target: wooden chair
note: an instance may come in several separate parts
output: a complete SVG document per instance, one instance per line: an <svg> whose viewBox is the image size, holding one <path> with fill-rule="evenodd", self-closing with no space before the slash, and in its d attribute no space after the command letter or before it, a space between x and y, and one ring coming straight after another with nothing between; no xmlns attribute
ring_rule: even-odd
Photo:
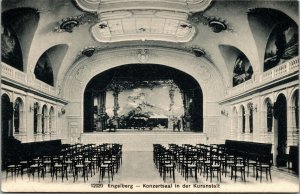
<svg viewBox="0 0 300 194"><path fill-rule="evenodd" d="M241 158L240 158L236 156L235 156L234 160L234 164L231 165L231 179L232 179L234 175L234 179L236 182L237 176L237 172L240 171L241 173L241 177L244 182L246 182L246 178L245 177L247 164L245 156Z"/></svg>
<svg viewBox="0 0 300 194"><path fill-rule="evenodd" d="M33 176L33 180L34 179L35 173L36 171L38 174L38 179L40 178L40 174L43 179L44 179L45 171L44 164L43 166L42 159L38 157L39 158L36 158L31 161L30 162L28 174L29 176L29 180L31 175Z"/></svg>
<svg viewBox="0 0 300 194"><path fill-rule="evenodd" d="M166 179L167 172L168 173L170 173L170 178L173 178L173 182L175 183L175 171L176 165L173 157L169 155L169 156L164 157L163 161L162 162L163 179L165 183Z"/></svg>
<svg viewBox="0 0 300 194"><path fill-rule="evenodd" d="M272 158L272 154L264 156L259 156L257 157L256 174L256 180L258 179L259 173L260 171L260 182L262 182L262 174L264 170L266 174L266 178L268 181L268 174L271 182L272 182L271 172L271 168L273 163Z"/></svg>
<svg viewBox="0 0 300 194"><path fill-rule="evenodd" d="M100 184L100 178L103 182L104 175L105 177L105 172L109 173L108 174L108 180L110 183L110 178L111 178L113 182L113 177L114 173L113 170L114 166L113 168L114 163L113 162L109 156L105 156L107 157L102 158L100 165L99 182Z"/></svg>

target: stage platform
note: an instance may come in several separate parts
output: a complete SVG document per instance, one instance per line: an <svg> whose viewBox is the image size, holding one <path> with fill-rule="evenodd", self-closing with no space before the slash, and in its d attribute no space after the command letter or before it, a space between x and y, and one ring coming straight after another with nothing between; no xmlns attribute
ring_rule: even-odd
<svg viewBox="0 0 300 194"><path fill-rule="evenodd" d="M123 151L153 151L153 144L161 144L167 146L171 143L175 143L180 145L183 144L189 144L206 143L206 134L202 133L190 132L180 131L173 132L172 129L164 130L155 130L151 131L147 130L143 131L144 130L122 130L118 129L117 132L98 132L82 133L81 135L80 142L84 144L93 143L97 144L106 143L119 143L123 145Z"/></svg>

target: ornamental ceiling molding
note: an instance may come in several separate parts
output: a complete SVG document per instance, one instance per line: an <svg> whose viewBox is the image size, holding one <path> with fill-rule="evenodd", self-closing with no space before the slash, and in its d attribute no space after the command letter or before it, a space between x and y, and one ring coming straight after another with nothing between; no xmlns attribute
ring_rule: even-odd
<svg viewBox="0 0 300 194"><path fill-rule="evenodd" d="M80 9L84 11L91 12L96 12L101 13L114 11L131 10L151 9L156 10L162 10L177 11L187 13L205 11L211 4L213 0L125 0L127 1L121 0L74 0L75 5Z"/></svg>
<svg viewBox="0 0 300 194"><path fill-rule="evenodd" d="M196 33L195 27L187 21L188 15L184 13L177 12L161 11L150 10L144 11L135 10L133 11L119 11L107 13L100 14L101 21L90 28L93 37L96 41L104 43L115 42L141 40L143 41L148 40L164 41L180 43L178 42L188 42L192 40Z"/></svg>
<svg viewBox="0 0 300 194"><path fill-rule="evenodd" d="M91 58L83 58L73 63L66 73L62 82L62 96L69 101L77 101L82 99L81 93L91 78L102 72L112 68L127 64L135 64L139 63L136 56L137 48L125 47L111 50L103 50L103 52L95 53ZM197 80L203 90L204 95L204 99L215 99L223 93L225 87L221 72L216 68L218 67L202 57L196 57L192 54L180 49L149 47L142 47L151 51L151 56L155 54L155 57L150 57L147 63L157 64L158 61L162 61L159 64L174 68L189 74ZM130 55L135 52L135 57ZM202 66L206 66L203 69Z"/></svg>
<svg viewBox="0 0 300 194"><path fill-rule="evenodd" d="M67 32L72 33L75 27L79 27L80 25L89 24L93 24L99 21L97 13L85 13L83 14L66 18L63 19L58 22L56 27L54 28L54 32Z"/></svg>
<svg viewBox="0 0 300 194"><path fill-rule="evenodd" d="M160 46L154 44L146 45L141 48L137 45L133 44L132 45L131 47L127 45L123 46L118 46L107 44L106 45L98 46L86 46L85 48L81 49L79 53L77 55L75 61L82 60L80 59L92 57L95 53L101 52L118 49L127 48L131 48L136 51L132 52L132 56L137 58L139 62L143 63L147 63L148 62L150 57L155 57L155 55L150 51L153 49L159 49L157 48L176 50L184 51L195 56L197 58L204 58L210 62L213 63L210 56L207 51L203 48L199 46L194 45L192 46L184 46L176 44L172 45L170 44L167 46L160 45Z"/></svg>
<svg viewBox="0 0 300 194"><path fill-rule="evenodd" d="M149 51L148 49L138 49L137 54L137 56L138 60L142 63L146 63L149 59L149 54L150 56Z"/></svg>
<svg viewBox="0 0 300 194"><path fill-rule="evenodd" d="M216 16L210 16L206 15L202 12L199 12L189 15L188 20L189 21L194 24L200 24L200 23L211 28L211 30L215 33L219 33L223 31L228 32L234 32L234 31L227 20L226 22L226 20Z"/></svg>

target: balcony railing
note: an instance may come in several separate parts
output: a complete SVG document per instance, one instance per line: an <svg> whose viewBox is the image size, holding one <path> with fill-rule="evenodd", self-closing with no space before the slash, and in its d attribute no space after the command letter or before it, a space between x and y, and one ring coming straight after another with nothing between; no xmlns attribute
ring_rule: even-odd
<svg viewBox="0 0 300 194"><path fill-rule="evenodd" d="M45 93L53 95L55 94L55 88L41 81L34 78L32 81L28 80L27 75L27 74L12 67L4 63L1 63L2 73L2 77L10 79L18 83L24 84Z"/></svg>
<svg viewBox="0 0 300 194"><path fill-rule="evenodd" d="M267 71L263 72L260 76L258 80L251 79L244 82L228 90L227 95L227 97L230 96L239 94L264 84L265 83L269 82L272 80L280 78L293 73L299 71L299 59L300 58L296 57L292 59Z"/></svg>
<svg viewBox="0 0 300 194"><path fill-rule="evenodd" d="M266 82L271 80L274 79L282 77L286 75L294 72L299 70L299 58L297 57L295 58L290 60L284 63L269 70L264 72L263 73L261 76L261 82Z"/></svg>

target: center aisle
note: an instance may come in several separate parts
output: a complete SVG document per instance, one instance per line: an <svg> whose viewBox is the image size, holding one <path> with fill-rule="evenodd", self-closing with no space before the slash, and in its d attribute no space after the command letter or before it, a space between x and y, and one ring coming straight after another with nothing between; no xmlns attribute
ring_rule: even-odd
<svg viewBox="0 0 300 194"><path fill-rule="evenodd" d="M164 183L162 177L160 177L159 172L155 165L153 161L153 157L152 152L136 152L132 151L130 152L124 152L123 155L123 163L118 173L115 175L113 183L116 184L138 184L142 187L142 184L159 184ZM181 177L179 173L176 172L176 182L182 182L184 181L183 177ZM165 183L172 183L172 179L168 178ZM103 182L107 184L107 181Z"/></svg>

